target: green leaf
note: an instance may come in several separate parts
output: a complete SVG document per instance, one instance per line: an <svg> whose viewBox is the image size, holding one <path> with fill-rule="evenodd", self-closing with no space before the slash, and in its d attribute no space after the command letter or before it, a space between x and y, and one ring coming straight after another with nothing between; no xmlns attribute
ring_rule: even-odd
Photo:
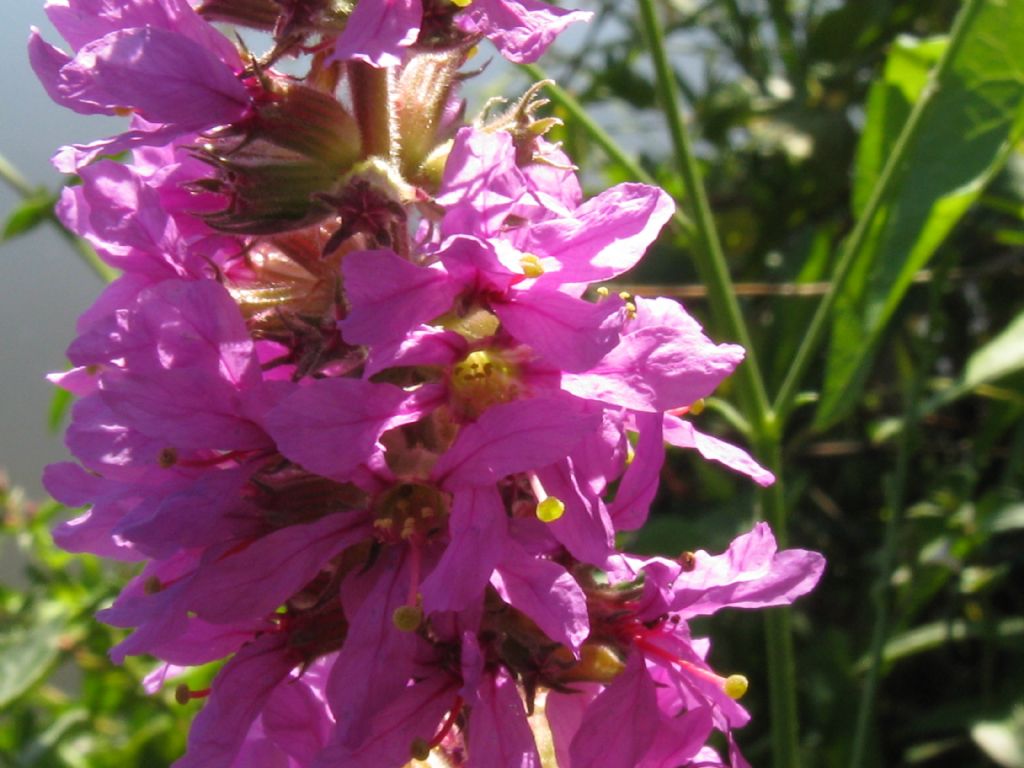
<svg viewBox="0 0 1024 768"><path fill-rule="evenodd" d="M1008 376L1024 371L1024 312L1022 312L1000 333L974 352L969 358L961 375L950 384L920 406L914 415L919 419L958 399L995 383ZM890 419L881 423L872 434L872 440L879 443L890 439L904 427L904 419Z"/></svg>
<svg viewBox="0 0 1024 768"><path fill-rule="evenodd" d="M56 197L46 192L25 199L13 211L7 219L0 237L0 243L27 233L47 220L52 214L53 208L56 202Z"/></svg>
<svg viewBox="0 0 1024 768"><path fill-rule="evenodd" d="M1024 312L1022 312L998 335L973 353L969 359L963 372L954 385L943 393L943 402L949 402L985 384L992 383L1009 375L1024 370Z"/></svg>
<svg viewBox="0 0 1024 768"><path fill-rule="evenodd" d="M947 48L948 37L925 40L902 36L895 41L890 51L882 78L874 82L870 88L866 105L867 118L856 153L852 202L854 215L862 214L889 155L916 102L927 83L928 76Z"/></svg>
<svg viewBox="0 0 1024 768"><path fill-rule="evenodd" d="M1024 706L1018 705L1006 719L995 721L979 721L971 727L971 737L980 749L997 764L1006 768L1024 768Z"/></svg>
<svg viewBox="0 0 1024 768"><path fill-rule="evenodd" d="M73 395L68 391L60 388L56 388L51 399L47 420L49 429L53 432L58 432L67 414L67 412L73 401Z"/></svg>
<svg viewBox="0 0 1024 768"><path fill-rule="evenodd" d="M0 627L0 708L4 707L27 691L48 673L59 655L59 640L66 628L66 620L63 615L46 617L38 616L27 625L11 625Z"/></svg>
<svg viewBox="0 0 1024 768"><path fill-rule="evenodd" d="M973 637L983 637L1009 641L1015 646L1024 632L1024 617L1012 617L1000 621L993 627L958 620L950 622L936 622L920 626L893 637L886 644L883 650L883 661L888 664L925 652L937 649L951 642L960 642ZM855 673L864 673L870 665L870 659L865 656L858 660L854 668Z"/></svg>
<svg viewBox="0 0 1024 768"><path fill-rule="evenodd" d="M943 58L919 94L919 101L895 143L887 143L885 128L873 128L865 134L877 146L863 150L858 171L867 179L874 179L871 156L886 157L886 167L873 186L878 199L876 207L857 201L875 213L834 307L832 335L823 388L815 426L823 429L843 418L854 406L872 365L882 335L912 281L1010 155L1013 145L1024 133L1024 75L1024 4L1007 0L976 0L965 5ZM905 44L895 50L897 61L885 77L900 78L891 84L890 98L876 98L874 106L882 102L882 117L869 113L868 124L887 118L898 90L911 93L920 81ZM935 41L927 41L919 54L925 61L934 51Z"/></svg>

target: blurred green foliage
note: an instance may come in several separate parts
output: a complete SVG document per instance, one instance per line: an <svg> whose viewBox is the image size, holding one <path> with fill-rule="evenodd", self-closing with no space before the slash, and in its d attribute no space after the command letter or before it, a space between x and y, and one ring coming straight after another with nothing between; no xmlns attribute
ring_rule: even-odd
<svg viewBox="0 0 1024 768"><path fill-rule="evenodd" d="M188 726L196 705L180 706L174 701L173 689L148 697L140 681L156 664L132 658L122 667L112 665L106 654L124 633L97 622L92 613L112 600L132 569L112 566L93 557L71 555L55 548L49 531L63 512L56 503L32 504L2 479L0 483L1 540L6 570L16 563L23 565L19 582L0 586L0 767L5 768L113 768L167 766L183 752Z"/></svg>
<svg viewBox="0 0 1024 768"><path fill-rule="evenodd" d="M824 582L793 613L801 756L806 766L1024 766L1024 463L1024 157L1019 150L1024 82L1024 7L1016 0L968 3L976 11L950 44L958 0L668 0L658 4L712 210L769 393L780 390L845 250L851 265L807 374L801 378L782 439L790 545L821 550L830 561ZM5 487L3 538L16 544L27 564L25 584L0 588L0 766L164 766L180 753L193 706L181 707L165 692L151 697L141 692L144 661L113 668L104 657L119 635L89 618L127 576L124 570L55 551L48 537L56 507L27 505ZM634 5L601 0L584 42L549 54L544 67L685 208L690 205L664 126L649 51ZM719 549L756 514L757 496L748 484L678 452L669 458L652 521L630 544L637 551L673 553L696 548ZM753 723L739 735L753 765L771 764L767 661L759 617L735 612L710 621L715 667L748 675ZM692 262L693 234L678 227L664 235L653 254L631 277L637 291L679 295L718 340L729 340L712 316ZM592 189L633 178L629 169L607 160L593 131L557 103L565 124L559 135ZM743 443L749 424L728 405L737 393L728 382L697 423ZM7 238L45 220L39 192L6 223ZM894 152L902 161L879 184Z"/></svg>

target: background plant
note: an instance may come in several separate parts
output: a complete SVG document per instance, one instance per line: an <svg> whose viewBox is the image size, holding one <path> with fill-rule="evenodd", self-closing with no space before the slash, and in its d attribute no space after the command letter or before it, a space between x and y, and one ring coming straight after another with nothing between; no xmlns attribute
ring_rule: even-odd
<svg viewBox="0 0 1024 768"><path fill-rule="evenodd" d="M751 677L754 724L743 733L749 759L759 765L1021 765L1021 644L1021 568L1024 328L1020 293L1024 231L1024 163L1018 155L1024 90L1024 9L1012 2L752 2L601 3L588 40L549 55L543 66L562 88L553 91L567 149L599 188L611 182L652 178L678 198L683 212L628 290L680 296L718 339L740 341L753 353L720 399L707 403L722 432L741 432L784 481L763 496L678 454L664 477L656 515L632 547L675 553L695 546L720 547L755 514L766 515L788 543L824 551L831 565L819 593L792 615L775 611L764 634L754 616L716 617L716 660ZM124 576L52 551L44 534L52 507L27 516L9 493L5 523L31 558L34 587L4 592L1 658L9 691L0 720L0 759L19 765L156 765L178 752L190 711L138 693L139 667L113 671L99 662L111 632L85 621ZM48 196L25 187L26 204L7 219L7 238L48 220ZM69 661L81 669L82 696L61 694L44 677Z"/></svg>

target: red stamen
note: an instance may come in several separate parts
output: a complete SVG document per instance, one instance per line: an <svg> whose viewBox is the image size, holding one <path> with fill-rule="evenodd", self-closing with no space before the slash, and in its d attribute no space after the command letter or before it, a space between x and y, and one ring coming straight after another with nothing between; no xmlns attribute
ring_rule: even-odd
<svg viewBox="0 0 1024 768"><path fill-rule="evenodd" d="M204 698L210 695L212 691L208 688L200 690L192 690L185 684L179 684L175 690L175 698L178 703L183 705L191 700Z"/></svg>
<svg viewBox="0 0 1024 768"><path fill-rule="evenodd" d="M434 737L428 745L431 750L439 746L454 726L456 720L462 710L464 703L461 696L457 696L449 714L438 733Z"/></svg>
<svg viewBox="0 0 1024 768"><path fill-rule="evenodd" d="M634 644L639 648L663 660L676 665L693 676L722 688L726 685L726 679L710 671L683 659L649 641L644 635L634 635Z"/></svg>
<svg viewBox="0 0 1024 768"><path fill-rule="evenodd" d="M245 450L234 450L223 453L214 456L200 459L184 459L177 462L178 466L197 468L206 468L224 463L230 461L239 461L259 453L259 451Z"/></svg>
<svg viewBox="0 0 1024 768"><path fill-rule="evenodd" d="M253 544L257 540L254 538L250 539L244 540L229 549L219 556L215 562L220 562L230 557L243 551Z"/></svg>
<svg viewBox="0 0 1024 768"><path fill-rule="evenodd" d="M415 541L410 541L410 581L408 594L406 604L412 607L417 607L419 599L419 587L422 565L422 555L421 550Z"/></svg>

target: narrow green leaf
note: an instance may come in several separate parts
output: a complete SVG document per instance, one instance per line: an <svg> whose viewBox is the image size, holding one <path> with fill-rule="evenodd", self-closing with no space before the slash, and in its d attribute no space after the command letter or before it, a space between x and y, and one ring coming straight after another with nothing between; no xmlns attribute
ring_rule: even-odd
<svg viewBox="0 0 1024 768"><path fill-rule="evenodd" d="M895 143L887 146L884 129L873 129L868 139L882 148L865 149L859 172L872 179L872 157L883 151L892 169L877 206L867 206L875 213L834 307L832 335L823 389L815 424L822 429L838 421L852 409L872 365L882 334L912 281L1010 155L1014 143L1024 134L1024 63L1019 52L1024 49L1024 3L1007 0L975 0L965 6L944 56L921 92L913 112ZM906 43L894 53L899 59L891 74L904 79L891 87L912 92L917 74L907 63ZM892 108L892 99L885 99L883 112ZM887 119L868 115L868 122Z"/></svg>
<svg viewBox="0 0 1024 768"><path fill-rule="evenodd" d="M54 390L53 396L51 398L47 421L50 431L55 433L59 431L70 406L73 400L73 395L68 391L59 387Z"/></svg>
<svg viewBox="0 0 1024 768"><path fill-rule="evenodd" d="M27 625L16 625L0 628L0 708L4 707L27 691L48 673L59 653L59 638L65 629L66 623L62 616L37 620Z"/></svg>
<svg viewBox="0 0 1024 768"><path fill-rule="evenodd" d="M853 212L858 216L862 214L889 155L918 98L926 85L929 74L936 65L947 48L949 38L943 37L923 40L901 35L890 49L883 76L870 87L866 107L866 120L858 146L855 162L852 200Z"/></svg>
<svg viewBox="0 0 1024 768"><path fill-rule="evenodd" d="M1006 768L1024 768L1024 706L1018 704L1006 719L995 721L979 721L971 727L971 737L979 748L997 764Z"/></svg>
<svg viewBox="0 0 1024 768"><path fill-rule="evenodd" d="M1022 312L999 334L972 354L967 363L963 372L955 384L943 394L943 400L947 402L975 389L984 384L992 383L1011 374L1024 370L1024 312Z"/></svg>
<svg viewBox="0 0 1024 768"><path fill-rule="evenodd" d="M1001 621L991 628L981 625L960 620L949 622L937 622L921 626L898 635L889 640L884 647L882 659L886 663L892 663L925 652L937 649L951 642L961 642L969 638L981 636L1014 641L1024 634L1024 617L1012 617ZM859 673L865 672L871 663L869 657L863 657L854 665L854 670Z"/></svg>
<svg viewBox="0 0 1024 768"><path fill-rule="evenodd" d="M51 214L57 198L48 193L42 193L25 199L14 209L5 222L3 231L0 235L0 243L27 233L47 220Z"/></svg>
<svg viewBox="0 0 1024 768"><path fill-rule="evenodd" d="M1000 333L974 352L969 358L961 375L948 386L922 404L916 412L917 419L926 416L942 407L981 388L994 384L1006 377L1024 370L1024 312L1022 312ZM899 432L904 426L904 419L892 419L884 421L875 429L871 439L877 443L885 442Z"/></svg>

